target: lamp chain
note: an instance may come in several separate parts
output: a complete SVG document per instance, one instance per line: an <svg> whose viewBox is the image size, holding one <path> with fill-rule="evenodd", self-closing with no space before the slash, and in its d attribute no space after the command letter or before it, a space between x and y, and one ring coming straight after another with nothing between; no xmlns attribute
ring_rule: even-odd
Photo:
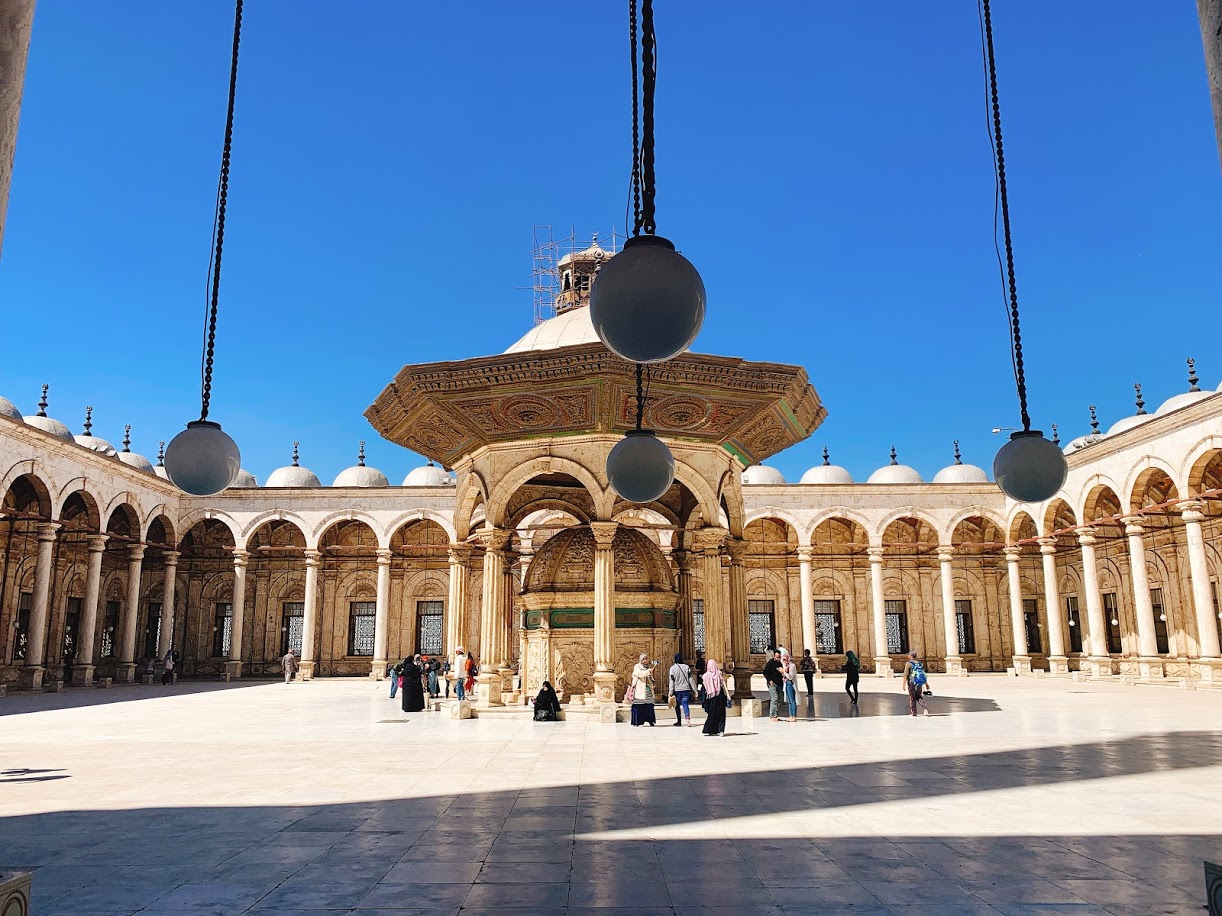
<svg viewBox="0 0 1222 916"><path fill-rule="evenodd" d="M240 37L243 8L243 0L236 0L228 100L215 223L210 296L210 304L203 370L201 420L206 420L209 415L219 298L219 292L232 142Z"/></svg>
<svg viewBox="0 0 1222 916"><path fill-rule="evenodd" d="M640 135L640 104L638 62L637 0L629 0L630 47L632 112L632 158L631 181L631 205L633 216L633 235L639 235L642 223L641 210Z"/></svg>
<svg viewBox="0 0 1222 916"><path fill-rule="evenodd" d="M993 140L998 188L1000 198L1010 310L1010 332L1014 364L1014 369L1023 430L1030 431L1031 423L1028 409L1013 251L1004 158L1001 116L995 62L990 0L981 0L984 28L986 66L987 64L993 127Z"/></svg>
<svg viewBox="0 0 1222 916"><path fill-rule="evenodd" d="M642 431L643 411L645 400L643 381L643 364L638 362L636 365L636 398L637 402L636 423L636 431Z"/></svg>
<svg viewBox="0 0 1222 916"><path fill-rule="evenodd" d="M630 47L632 70L631 82L633 115L632 132L633 159L631 189L631 205L633 216L632 236L656 233L655 204L654 102L656 82L656 37L654 27L653 0L640 0L640 28L637 19L638 0L629 0Z"/></svg>

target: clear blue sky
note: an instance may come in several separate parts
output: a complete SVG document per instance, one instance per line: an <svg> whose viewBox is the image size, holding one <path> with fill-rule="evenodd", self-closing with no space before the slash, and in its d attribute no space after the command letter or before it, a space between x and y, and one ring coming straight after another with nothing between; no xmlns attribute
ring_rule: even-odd
<svg viewBox="0 0 1222 916"><path fill-rule="evenodd" d="M370 460L396 482L421 460L378 438L361 413L402 364L499 353L531 327L531 224L604 233L624 219L628 135L626 3L250 1L244 29L213 416L239 441L245 464L262 482L301 439L302 460L328 484L366 438ZM822 429L773 461L794 482L825 446L861 480L886 460L890 446L928 477L951 460L951 439L962 439L965 459L989 468L1000 439L989 430L1017 421L992 233L993 193L975 0L729 4L659 0L658 225L703 272L710 310L695 351L804 365L831 413ZM220 0L45 0L37 8L0 278L6 357L0 364L0 392L33 413L42 381L52 383L52 413L78 431L86 402L95 405L95 432L118 443L124 421L134 424L134 449L150 456L197 414L200 331L225 101L232 6ZM1142 381L1150 409L1185 386L1184 357L1196 356L1204 385L1222 380L1218 342L1221 182L1194 3L1140 1L995 0L994 16L1033 416L1042 429L1058 421L1065 439L1086 431L1088 403L1098 403L1104 426L1132 411L1132 382Z"/></svg>

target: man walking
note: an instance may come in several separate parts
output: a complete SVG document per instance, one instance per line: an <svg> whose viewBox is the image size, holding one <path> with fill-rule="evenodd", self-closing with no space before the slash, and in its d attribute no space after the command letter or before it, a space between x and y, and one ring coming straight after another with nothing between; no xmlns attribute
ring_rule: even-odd
<svg viewBox="0 0 1222 916"><path fill-rule="evenodd" d="M908 692L910 716L918 716L917 709L919 703L922 710L922 715L927 716L931 715L924 697L928 681L923 665L918 659L916 651L910 651L904 668L903 677L904 688Z"/></svg>
<svg viewBox="0 0 1222 916"><path fill-rule="evenodd" d="M768 686L769 696L769 718L773 721L779 721L780 704L784 695L784 679L782 672L781 649L775 649L772 656L764 666L763 675Z"/></svg>
<svg viewBox="0 0 1222 916"><path fill-rule="evenodd" d="M292 649L289 649L282 659L282 664L286 685L290 683L297 673L299 665Z"/></svg>

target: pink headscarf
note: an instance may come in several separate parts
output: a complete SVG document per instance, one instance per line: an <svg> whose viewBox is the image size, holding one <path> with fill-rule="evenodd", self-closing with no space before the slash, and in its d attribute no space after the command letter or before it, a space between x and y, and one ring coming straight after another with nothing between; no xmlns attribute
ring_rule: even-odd
<svg viewBox="0 0 1222 916"><path fill-rule="evenodd" d="M709 659L707 662L706 671L702 677L703 684L705 688L706 695L712 697L720 694L723 688L723 680L719 669L718 664L715 660Z"/></svg>

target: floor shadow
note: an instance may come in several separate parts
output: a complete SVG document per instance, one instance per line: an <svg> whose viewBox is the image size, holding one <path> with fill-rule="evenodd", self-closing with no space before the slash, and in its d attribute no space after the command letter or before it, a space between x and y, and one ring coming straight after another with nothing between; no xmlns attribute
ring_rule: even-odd
<svg viewBox="0 0 1222 916"><path fill-rule="evenodd" d="M40 690L9 690L0 703L0 717L52 710L146 700L227 690L245 689L282 683L282 679L245 679L230 682L197 680L186 680L164 687L158 682L153 685L133 684L116 685L109 688L87 687L65 688L62 692L50 693Z"/></svg>

